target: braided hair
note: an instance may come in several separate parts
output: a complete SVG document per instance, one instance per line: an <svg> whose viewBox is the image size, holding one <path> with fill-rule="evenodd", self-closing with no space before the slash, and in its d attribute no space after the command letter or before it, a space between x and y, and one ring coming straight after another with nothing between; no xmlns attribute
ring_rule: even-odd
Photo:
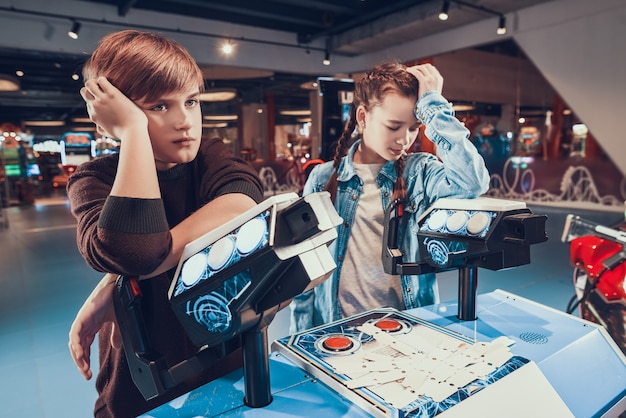
<svg viewBox="0 0 626 418"><path fill-rule="evenodd" d="M417 97L418 91L418 81L413 75L406 71L406 66L399 63L386 63L377 66L367 72L365 76L355 84L354 98L350 108L350 115L342 133L338 140L333 161L334 170L324 189L329 192L334 203L338 187L338 169L341 161L355 140L361 137L361 133L354 137L353 133L357 125L356 114L357 109L361 104L368 110L375 106L382 104L387 94L392 92L400 94L406 97ZM406 186L403 176L404 165L406 156L402 155L395 163L397 178L393 188L393 199L404 199L406 195Z"/></svg>

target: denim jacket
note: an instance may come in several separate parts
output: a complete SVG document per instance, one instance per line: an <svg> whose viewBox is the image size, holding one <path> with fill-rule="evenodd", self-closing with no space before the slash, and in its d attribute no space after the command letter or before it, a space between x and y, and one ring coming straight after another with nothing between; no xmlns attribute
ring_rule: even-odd
<svg viewBox="0 0 626 418"><path fill-rule="evenodd" d="M429 92L424 94L416 104L415 115L425 126L425 135L437 145L437 157L429 153L420 152L407 155L403 174L406 184L406 199L402 221L399 231L399 245L404 255L404 262L416 262L419 253L417 235L419 216L437 200L444 197L471 198L477 197L488 190L489 175L484 162L469 139L469 130L455 117L451 104L438 92ZM353 164L353 157L359 145L360 139L350 149L341 162L338 171L338 189L334 205L343 222L338 228L338 238L328 247L338 265L332 276L310 291L296 297L291 304L290 334L340 319L342 315L338 294L340 273L363 183L356 173ZM402 275L401 280L403 298L406 310L440 302L435 274L419 275ZM381 203L383 210L390 204L397 175L394 161L387 161L376 178L381 194ZM333 172L333 164L331 160L316 167L310 174L303 191L304 195L324 190L326 184Z"/></svg>

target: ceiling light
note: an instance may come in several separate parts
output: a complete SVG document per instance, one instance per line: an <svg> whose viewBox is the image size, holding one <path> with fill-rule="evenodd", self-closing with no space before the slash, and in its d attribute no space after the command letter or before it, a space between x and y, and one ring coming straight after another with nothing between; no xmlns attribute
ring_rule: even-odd
<svg viewBox="0 0 626 418"><path fill-rule="evenodd" d="M202 124L202 127L205 128L223 128L228 127L228 123L226 122L221 122L219 123L212 123Z"/></svg>
<svg viewBox="0 0 626 418"><path fill-rule="evenodd" d="M239 116L235 115L207 115L202 117L204 120L219 121L230 121L237 120Z"/></svg>
<svg viewBox="0 0 626 418"><path fill-rule="evenodd" d="M72 27L70 31L68 31L68 36L73 39L78 39L79 33L81 26L80 22L76 21L74 21Z"/></svg>
<svg viewBox="0 0 626 418"><path fill-rule="evenodd" d="M24 76L24 72L20 70L18 70L17 69L16 74L18 77L22 77Z"/></svg>
<svg viewBox="0 0 626 418"><path fill-rule="evenodd" d="M287 116L310 116L311 114L311 110L305 109L301 109L303 110L285 110L278 112L282 115Z"/></svg>
<svg viewBox="0 0 626 418"><path fill-rule="evenodd" d="M230 40L227 40L222 44L221 49L222 53L228 56L232 54L234 50L234 46L231 42Z"/></svg>
<svg viewBox="0 0 626 418"><path fill-rule="evenodd" d="M453 110L456 112L470 111L475 109L475 106L471 105L459 104L461 105L453 105Z"/></svg>
<svg viewBox="0 0 626 418"><path fill-rule="evenodd" d="M217 102L228 101L234 99L237 95L237 91L234 89L224 88L226 89L211 89L207 90L199 95L199 100L203 102Z"/></svg>
<svg viewBox="0 0 626 418"><path fill-rule="evenodd" d="M330 55L328 51L326 51L325 54L323 62L323 65L327 65L326 66L330 65Z"/></svg>
<svg viewBox="0 0 626 418"><path fill-rule="evenodd" d="M507 30L506 29L506 18L504 15L500 15L499 20L499 25L496 32L499 36L500 35L506 34Z"/></svg>
<svg viewBox="0 0 626 418"><path fill-rule="evenodd" d="M23 121L22 124L26 126L45 127L49 127L64 126L65 122L62 120L33 120L31 121Z"/></svg>
<svg viewBox="0 0 626 418"><path fill-rule="evenodd" d="M72 122L79 123L92 123L92 120L88 117L75 117L71 119Z"/></svg>
<svg viewBox="0 0 626 418"><path fill-rule="evenodd" d="M300 85L299 87L306 90L317 90L318 86L318 85L317 81L313 80L314 81L308 81L301 84Z"/></svg>
<svg viewBox="0 0 626 418"><path fill-rule="evenodd" d="M12 76L4 74L0 74L0 91L16 91L20 90L20 83L18 79Z"/></svg>
<svg viewBox="0 0 626 418"><path fill-rule="evenodd" d="M444 1L443 4L441 11L438 16L440 20L444 21L448 19L448 13L450 4L449 1Z"/></svg>

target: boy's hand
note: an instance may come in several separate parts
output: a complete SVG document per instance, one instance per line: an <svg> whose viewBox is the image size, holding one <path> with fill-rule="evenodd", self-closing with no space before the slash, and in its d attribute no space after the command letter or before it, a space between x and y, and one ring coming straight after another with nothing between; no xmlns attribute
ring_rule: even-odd
<svg viewBox="0 0 626 418"><path fill-rule="evenodd" d="M443 86L443 78L437 69L431 64L427 63L427 64L418 65L407 68L407 71L415 76L419 82L418 99L422 97L422 95L428 92L434 91L441 94Z"/></svg>
<svg viewBox="0 0 626 418"><path fill-rule="evenodd" d="M92 377L92 372L90 368L90 350L95 338L101 327L108 323L112 324L111 338L110 343L115 348L120 348L122 345L118 327L115 321L115 316L113 304L113 292L117 275L107 274L103 278L86 300L73 321L69 334L69 341L68 346L73 359L79 371L87 381Z"/></svg>
<svg viewBox="0 0 626 418"><path fill-rule="evenodd" d="M114 86L104 77L99 78L87 81L80 92L87 105L87 110L91 120L97 125L98 133L117 139L127 139L125 134L128 129L132 127L144 127L147 131L148 120L142 109L139 107Z"/></svg>

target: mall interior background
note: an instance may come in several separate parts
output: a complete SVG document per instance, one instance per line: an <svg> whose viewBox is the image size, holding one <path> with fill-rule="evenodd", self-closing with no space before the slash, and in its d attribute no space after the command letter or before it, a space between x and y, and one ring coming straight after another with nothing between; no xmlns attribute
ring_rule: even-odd
<svg viewBox="0 0 626 418"><path fill-rule="evenodd" d="M336 109L331 116L314 84L318 77L328 77L339 91L350 91L350 83L372 65L390 57L409 63L432 61L445 77L444 94L457 106L457 115L471 130L472 140L483 154L492 175L490 196L526 201L536 213L547 214L549 242L533 247L532 264L505 272L481 272L479 292L503 289L562 311L573 292L567 245L559 241L566 214L573 212L610 226L623 221L626 196L626 156L623 146L622 102L626 89L623 77L626 55L620 41L626 38L626 4L620 0L543 0L507 14L508 34L500 38L493 32L494 18L486 18L438 32L422 34L419 39L404 38L397 45L352 56L332 54L332 66L323 66L319 49L307 53L271 44L247 45L242 41L237 61L228 60L206 47L207 41L192 32L206 30L206 22L192 17L169 19L167 15L139 10L119 18L116 8L101 2L62 0L57 2L0 0L0 49L85 55L111 27L93 20L116 22L116 28L158 24L189 48L220 87L229 83L218 73L251 70L255 84L242 101L203 104L204 116L236 116L227 120L206 120L205 136L220 136L258 169L267 186L266 195L288 191L299 191L306 174L304 164L319 157L325 145L325 118L342 119ZM86 266L75 249L75 224L68 210L63 187L74 166L94 156L116 151L117 143L99 141L89 123L69 121L62 127L29 126L10 117L9 107L24 94L18 92L0 93L0 129L3 135L0 228L1 255L0 260L0 371L5 378L0 385L1 416L83 417L90 414L95 395L92 382L84 382L75 371L65 345L72 317L100 275ZM289 119L277 112L278 90L263 91L271 82L267 72L290 73L300 89L291 110L297 113ZM51 14L86 18L79 40L67 43L67 19L45 17ZM445 273L441 279L442 300L456 298L455 276ZM270 338L283 336L288 322L283 313L272 325ZM243 29L240 25L217 23L210 28L228 35ZM269 40L285 38L284 32L259 30L250 32ZM76 90L72 99L77 118L86 116ZM423 137L415 149L436 152ZM183 24L191 34L176 34L176 26ZM44 14L15 13L15 8ZM6 61L2 63L0 73L9 73ZM497 7L498 1L477 3ZM312 46L325 49L323 40Z"/></svg>

